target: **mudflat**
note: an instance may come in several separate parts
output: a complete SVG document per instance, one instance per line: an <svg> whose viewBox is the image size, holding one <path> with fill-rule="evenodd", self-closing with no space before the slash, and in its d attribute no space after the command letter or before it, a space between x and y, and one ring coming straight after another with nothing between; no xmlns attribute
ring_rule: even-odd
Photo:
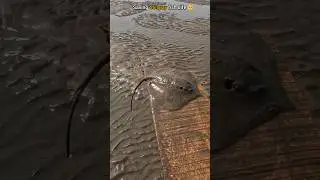
<svg viewBox="0 0 320 180"><path fill-rule="evenodd" d="M128 179L164 179L164 167L162 166L161 157L159 150L154 121L146 83L137 90L134 100L133 107L134 111L130 112L130 100L133 90L142 78L155 74L162 69L171 69L181 68L193 74L197 81L209 80L210 76L210 66L209 55L210 35L209 2L204 5L194 4L193 12L183 11L169 11L165 12L157 11L133 11L131 5L143 3L132 1L111 1L111 15L110 19L111 41L110 45L111 95L111 118L112 124L110 125L111 145L111 170L113 179L121 178ZM186 3L174 1L168 1L168 3L177 4L186 4ZM165 70L159 72L166 73Z"/></svg>
<svg viewBox="0 0 320 180"><path fill-rule="evenodd" d="M110 123L105 116L109 110L105 100L110 95L106 93L105 72L101 72L88 87L82 97L75 118L72 136L72 145L73 159L64 158L64 141L70 94L77 86L95 63L104 53L106 48L104 33L98 29L98 25L106 23L109 12L102 1L47 1L28 0L24 1L1 1L0 86L1 117L0 122L0 179L109 179L106 165L108 150L105 143L106 133L110 126L111 179L161 179L162 167L151 113L146 94L142 87L136 99L138 110L129 114L129 99L132 89L139 78L143 76L142 68L151 69L156 66L171 67L182 66L194 73L199 80L205 80L209 75L209 45L209 1L184 1L194 3L194 13L178 13L174 15L166 13L138 11L132 11L132 1L110 1L111 25L111 94ZM221 32L228 29L235 33L252 31L266 43L275 58L281 85L289 98L295 106L296 110L282 114L253 130L226 149L212 157L213 172L211 172L214 179L316 179L320 177L319 156L319 116L320 92L319 41L319 2L314 0L308 1L258 1L216 0L215 4L216 10L214 19Z"/></svg>
<svg viewBox="0 0 320 180"><path fill-rule="evenodd" d="M2 111L0 139L1 149L0 163L2 167L0 171L1 179L144 179L161 178L162 168L158 150L150 106L146 102L146 94L142 90L138 93L135 105L138 110L129 114L129 99L132 89L142 74L141 67L148 69L152 66L172 67L181 66L194 73L199 81L209 78L209 3L202 5L195 4L193 13L186 12L173 14L169 13L134 11L131 5L139 2L119 1L110 1L110 10L106 9L104 1L47 1L27 0L25 1L1 1L1 42L0 47L1 55L0 76L1 80L0 97ZM71 96L73 91L81 82L99 58L105 54L105 34L97 27L107 23L109 12L111 16L110 83L106 83L106 71L101 72L90 84L83 94L75 114L71 140L71 151L73 155L71 159L65 158L65 134ZM110 127L110 152L106 144L107 133ZM110 169L106 168L109 151L111 156ZM107 84L111 84L111 93L107 94ZM110 110L107 101L109 95L111 101ZM107 116L109 110L111 115L109 123Z"/></svg>
<svg viewBox="0 0 320 180"><path fill-rule="evenodd" d="M0 130L0 179L6 180L33 179L108 179L107 161L108 151L106 140L109 126L106 115L109 109L105 100L108 96L106 89L106 71L101 72L91 83L82 95L76 111L72 128L71 147L73 157L69 159L65 157L65 136L71 95L73 91L81 82L96 62L105 52L106 46L104 33L98 28L99 24L107 23L109 11L101 1L46 1L29 0L25 1L1 1L0 60L0 99L1 105Z"/></svg>

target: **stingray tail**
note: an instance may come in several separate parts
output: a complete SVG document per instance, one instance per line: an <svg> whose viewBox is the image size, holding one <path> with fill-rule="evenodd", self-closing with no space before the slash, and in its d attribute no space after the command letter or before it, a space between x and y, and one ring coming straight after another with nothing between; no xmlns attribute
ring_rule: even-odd
<svg viewBox="0 0 320 180"><path fill-rule="evenodd" d="M134 96L136 92L136 91L143 82L152 80L153 79L155 78L153 77L146 77L141 80L140 81L135 88L131 97L130 108L131 111L133 111L133 102Z"/></svg>
<svg viewBox="0 0 320 180"><path fill-rule="evenodd" d="M70 155L70 138L71 130L72 120L76 106L79 101L80 96L89 83L102 69L106 64L108 64L110 59L108 55L105 55L102 59L101 58L97 64L96 64L83 81L76 90L72 98L71 102L71 107L69 116L68 120L66 136L66 155L69 159Z"/></svg>

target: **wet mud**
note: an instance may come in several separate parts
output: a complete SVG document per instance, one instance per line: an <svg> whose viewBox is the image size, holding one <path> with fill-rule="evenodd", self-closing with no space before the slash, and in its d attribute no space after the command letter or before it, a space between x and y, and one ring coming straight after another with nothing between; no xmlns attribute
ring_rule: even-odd
<svg viewBox="0 0 320 180"><path fill-rule="evenodd" d="M175 31L189 33L193 34L208 35L210 34L210 27L207 25L210 24L210 20L208 19L199 18L190 20L186 20L180 19L174 16L174 14L164 13L160 13L162 14L144 14L140 15L134 19L137 24L141 26L146 28L157 29L170 29Z"/></svg>
<svg viewBox="0 0 320 180"><path fill-rule="evenodd" d="M97 27L109 19L103 14L109 14L102 1L31 1L4 1L6 10L2 15L0 35L1 36L0 63L1 74L0 81L1 123L0 153L0 175L1 179L86 179L90 178L97 179L105 179L108 173L107 164L102 159L107 160L107 147L105 143L108 130L108 123L105 116L108 112L105 76L106 71L101 72L90 84L80 98L80 102L75 114L74 125L72 129L71 145L73 158L69 159L65 158L65 137L70 99L74 89L79 85L96 62L105 52L105 34Z"/></svg>
<svg viewBox="0 0 320 180"><path fill-rule="evenodd" d="M141 2L123 1L110 1L110 15L114 15L120 17L124 16L128 16L140 13L144 11L146 10L137 10L132 7L135 6L144 5L146 4Z"/></svg>
<svg viewBox="0 0 320 180"><path fill-rule="evenodd" d="M125 88L119 85L126 83L132 91L139 79L138 78L144 77L144 74L151 75L155 69L156 70L166 68L170 69L179 68L187 69L187 71L192 73L198 81L208 80L209 72L206 70L209 70L209 62L204 61L207 55L202 51L207 47L198 47L198 49L192 49L176 45L172 43L160 43L156 44L149 38L142 34L134 33L114 33L111 38L111 59L117 59L117 61L111 61L111 82L114 83L112 87L118 90ZM123 78L115 78L115 77L126 76ZM127 91L128 94L131 91Z"/></svg>
<svg viewBox="0 0 320 180"><path fill-rule="evenodd" d="M208 66L204 65L209 62L207 62L200 56L204 53L200 50L196 50L178 46L173 44L155 42L141 34L133 33L114 33L111 39L111 87L114 91L127 99L123 105L127 109L119 109L119 114L113 114L116 113L111 110L112 116L117 117L123 113L127 113L130 111L129 100L135 87L141 78L153 74L153 72L163 68L167 69L180 67L181 68L185 68L194 74L198 81L208 79L209 75ZM148 125L137 131L152 131L153 143L156 143L156 139L153 127L154 127L149 100L149 93L145 86L143 86L137 90L137 94L134 99L134 106L133 106L135 118L129 121L123 122L128 124L132 123L136 125L136 121L145 116L144 120ZM139 153L150 153L159 160L149 164L151 166L156 166L155 174L161 174L162 169L157 146L152 146L147 150ZM123 138L130 132L122 132L118 138ZM133 177L133 173L129 174L124 173L122 177ZM137 157L136 162L145 161L145 158ZM172 109L187 102L181 102L180 104L172 105ZM136 177L142 177L139 171L135 171ZM135 154L127 154L127 156L131 158L135 157ZM120 147L114 151L124 151ZM145 108L146 113L140 112L140 110ZM141 146L132 144L132 147L139 147ZM134 141L129 141L130 143L134 143ZM152 93L156 95L160 93ZM166 102L174 102L174 100ZM145 167L145 169L149 169L149 167ZM111 142L115 141L113 138ZM160 98L159 101L164 99ZM129 129L132 130L134 133L134 129ZM147 144L151 142L146 142Z"/></svg>
<svg viewBox="0 0 320 180"><path fill-rule="evenodd" d="M129 100L133 90L139 79L152 73L152 69L164 68L185 68L192 73L197 81L209 80L209 30L208 11L202 17L196 17L202 10L194 7L194 14L184 12L185 17L163 15L146 17L141 20L135 21L138 16L144 17L143 12L132 10L132 1L112 1L110 12L106 9L105 2L99 0L95 1L46 1L29 0L25 1L6 1L2 9L0 51L1 55L0 74L2 115L0 124L1 132L0 143L1 147L0 172L2 179L106 179L108 175L107 163L108 149L105 143L110 126L110 179L161 179L163 171L161 164L147 90L143 87L139 90L135 100L135 112L130 111ZM111 16L111 45L110 80L111 88L110 123L105 116L109 113L107 92L106 71L99 73L84 91L75 113L71 139L71 159L65 159L65 133L70 104L70 99L74 91L105 52L105 34L99 28L100 24L105 26L109 12ZM145 26L149 21L163 21L168 16L167 26L162 22L156 28ZM203 6L207 11L209 6Z"/></svg>
<svg viewBox="0 0 320 180"><path fill-rule="evenodd" d="M150 94L157 98L159 103L165 101L171 105L173 109L182 106L193 98L192 96L186 100L181 99L180 103L173 104L174 100L163 98L166 96L161 93L148 91L148 83L143 83L137 90L133 102L133 111L130 110L130 101L133 91L141 79L150 76L161 77L155 72L162 72L168 75L170 69L187 69L182 74L187 72L191 73L195 80L200 82L205 80L209 80L210 75L209 70L209 20L191 15L183 18L179 16L179 12L175 12L175 15L165 14L153 11L144 11L133 14L127 5L121 5L122 3L115 2L115 15L124 12L125 16L120 17L117 15L111 16L110 68L111 98L111 142L111 165L112 179L163 179L165 175L165 171L161 161L155 132L152 112L150 104ZM182 91L176 84L173 89L168 83L161 83L164 81L154 81L153 85L150 84L149 90L158 90L152 86L156 85L166 88L165 92L176 93ZM185 77L190 79L186 74L181 76ZM174 97L170 95L168 97Z"/></svg>
<svg viewBox="0 0 320 180"><path fill-rule="evenodd" d="M201 5L210 5L210 0L176 0L177 2L181 2L194 4Z"/></svg>

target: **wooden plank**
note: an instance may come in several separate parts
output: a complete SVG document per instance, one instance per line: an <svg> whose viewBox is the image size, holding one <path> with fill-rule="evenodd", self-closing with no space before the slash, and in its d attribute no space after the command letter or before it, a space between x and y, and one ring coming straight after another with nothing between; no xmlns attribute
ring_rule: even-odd
<svg viewBox="0 0 320 180"><path fill-rule="evenodd" d="M197 180L205 180L210 179L210 100L206 97L200 97L186 105L185 107L180 110L171 112L160 110L154 113L154 117L156 130L162 162L166 171L166 175L168 179Z"/></svg>

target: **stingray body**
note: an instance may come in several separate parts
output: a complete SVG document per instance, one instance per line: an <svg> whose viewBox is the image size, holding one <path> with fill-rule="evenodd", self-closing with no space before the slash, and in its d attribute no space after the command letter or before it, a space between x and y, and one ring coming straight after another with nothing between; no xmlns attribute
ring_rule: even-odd
<svg viewBox="0 0 320 180"><path fill-rule="evenodd" d="M211 126L214 138L214 142L213 149L219 151L231 145L245 135L251 130L264 123L269 121L282 112L294 109L294 106L288 97L285 91L281 86L280 79L277 73L278 70L275 57L266 43L256 34L245 32L223 31L219 30L224 33L215 32L213 36L216 38L212 47L212 53L215 57L219 61L213 65L211 69L213 89L215 92L215 98L212 104L213 116Z"/></svg>
<svg viewBox="0 0 320 180"><path fill-rule="evenodd" d="M171 111L180 109L189 102L196 98L202 94L207 94L203 88L197 82L191 73L184 69L172 68L162 68L154 71L151 75L144 78L140 81L134 90L131 101L131 109L132 111L132 106L135 93L137 89L141 86L143 82L147 82L148 89L151 96L155 101L155 106L161 108L166 109Z"/></svg>

